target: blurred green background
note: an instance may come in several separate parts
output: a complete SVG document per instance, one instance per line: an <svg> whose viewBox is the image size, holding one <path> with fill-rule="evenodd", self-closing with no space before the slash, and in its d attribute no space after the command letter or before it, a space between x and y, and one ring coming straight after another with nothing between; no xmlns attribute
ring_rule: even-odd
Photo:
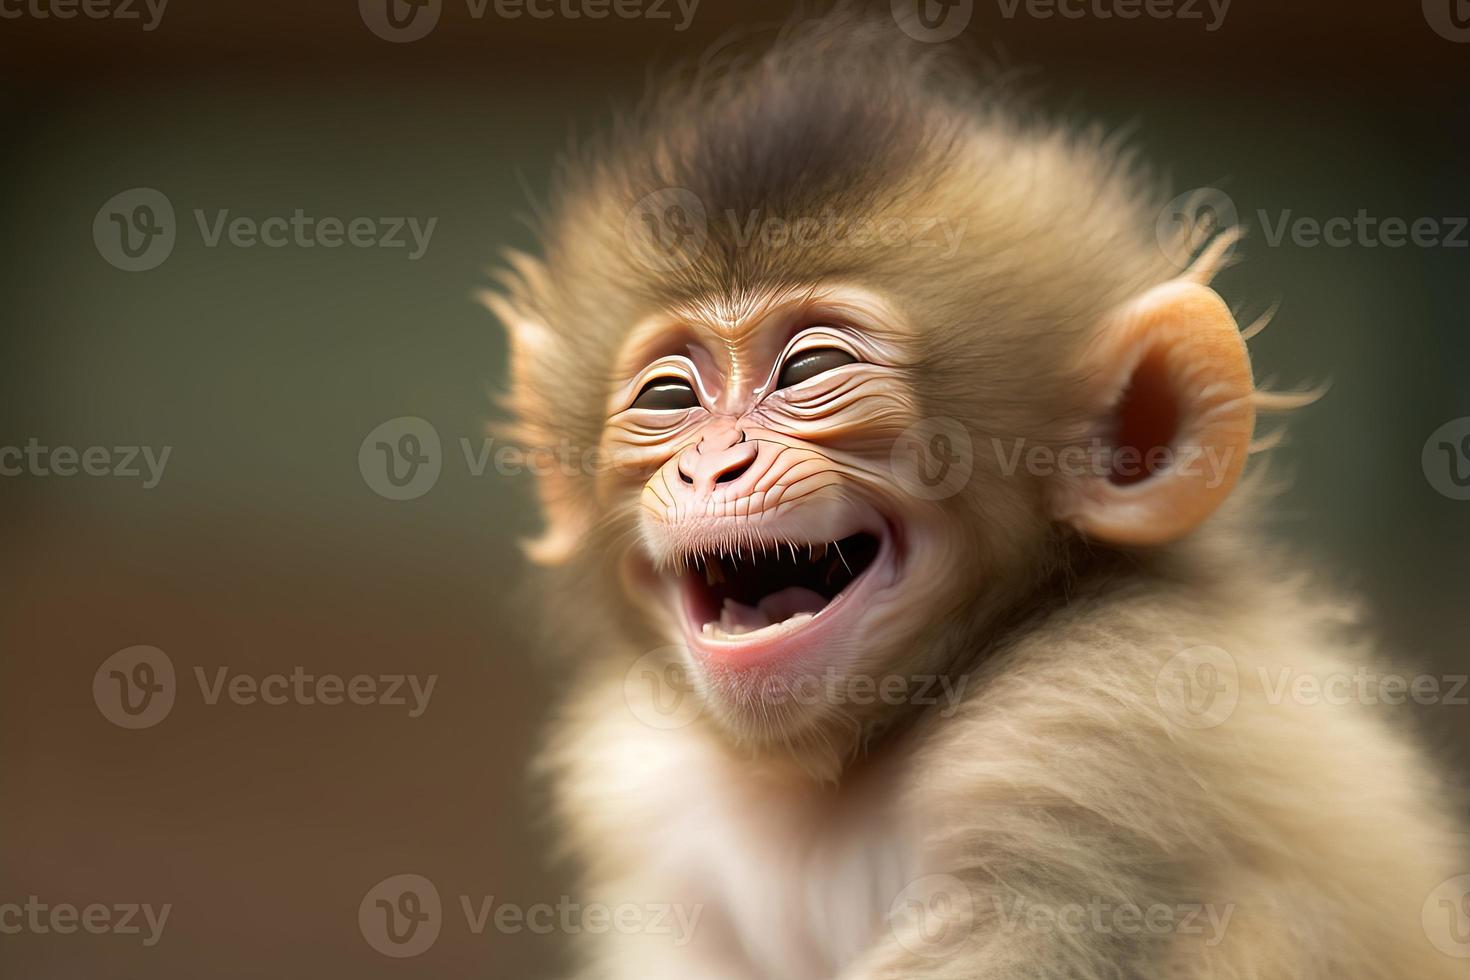
<svg viewBox="0 0 1470 980"><path fill-rule="evenodd" d="M470 472L457 441L478 443L503 371L505 339L471 296L500 247L534 245L522 217L560 149L638 97L648 66L696 55L735 28L781 20L788 6L747 0L702 0L687 31L668 20L475 17L451 0L431 35L402 45L376 37L353 5L173 1L153 31L120 19L1 17L0 445L173 446L164 479L0 477L0 901L173 903L166 934L154 948L118 935L0 935L0 976L13 977L552 977L566 937L466 931L456 896L554 904L570 883L553 864L525 769L561 674L532 653L517 539L536 527L528 479ZM1210 185L1228 192L1252 234L1220 288L1246 319L1281 301L1274 326L1252 344L1258 372L1285 385L1330 379L1328 398L1297 416L1273 467L1290 481L1270 525L1361 598L1393 661L1447 675L1467 670L1470 504L1437 493L1420 459L1431 432L1470 411L1470 248L1270 245L1256 216L1448 218L1470 214L1470 44L1439 36L1418 4L1234 3L1216 31L1190 20L1006 17L1007 4L979 3L961 41L1012 64L1052 114L1125 128L1177 191ZM298 664L315 673L437 673L433 703L419 719L389 707L204 704L191 671L288 672ZM424 256L386 248L205 247L193 210L263 219L273 215L438 219ZM354 910L376 881L407 871L433 879L446 903L445 932L415 960L385 959L362 940ZM161 647L180 671L178 703L163 724L134 732L110 725L89 697L92 674L110 653L137 643ZM373 428L401 415L426 418L443 439L443 471L432 491L410 502L384 499L360 475L357 449ZM93 244L93 217L112 196L138 186L162 191L178 214L176 247L157 269L121 272ZM1470 707L1402 708L1448 765L1463 769Z"/></svg>

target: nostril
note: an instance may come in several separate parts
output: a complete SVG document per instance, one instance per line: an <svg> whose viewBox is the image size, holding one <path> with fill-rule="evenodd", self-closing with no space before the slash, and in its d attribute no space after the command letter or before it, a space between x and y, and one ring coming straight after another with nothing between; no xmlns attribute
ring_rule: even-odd
<svg viewBox="0 0 1470 980"><path fill-rule="evenodd" d="M721 484L730 482L735 480L747 470L753 460L745 460L734 464L723 470L716 478L716 484Z"/></svg>
<svg viewBox="0 0 1470 980"><path fill-rule="evenodd" d="M695 492L707 493L715 487L736 481L749 470L759 454L756 443L742 430L721 427L705 433L698 444L680 456L676 468L680 480L684 485L697 488Z"/></svg>

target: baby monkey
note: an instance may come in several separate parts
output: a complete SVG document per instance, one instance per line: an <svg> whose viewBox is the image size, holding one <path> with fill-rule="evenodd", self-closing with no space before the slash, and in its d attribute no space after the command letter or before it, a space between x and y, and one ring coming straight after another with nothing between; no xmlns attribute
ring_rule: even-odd
<svg viewBox="0 0 1470 980"><path fill-rule="evenodd" d="M1259 413L1296 400L1256 389L1241 329L1209 282L1229 259L1236 231L1222 228L1182 271L1157 242L1153 188L1111 139L1031 122L996 88L885 22L840 17L799 24L761 52L716 57L660 85L638 114L565 167L541 230L543 258L513 255L488 303L510 332L513 433L528 446L576 446L589 466L547 468L537 482L546 530L533 544L571 691L543 759L566 847L583 874L580 901L639 911L638 922L584 933L577 976L615 980L1163 980L1419 980L1470 976L1460 924L1466 896L1461 832L1439 777L1373 698L1294 698L1278 678L1356 676L1373 662L1345 604L1319 594L1268 547L1256 525L1266 502L1255 475L1242 480Z"/></svg>

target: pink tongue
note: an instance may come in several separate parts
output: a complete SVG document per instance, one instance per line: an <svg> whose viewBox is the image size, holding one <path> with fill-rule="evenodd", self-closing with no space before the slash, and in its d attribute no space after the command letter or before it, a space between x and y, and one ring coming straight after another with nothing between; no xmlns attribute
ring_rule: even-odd
<svg viewBox="0 0 1470 980"><path fill-rule="evenodd" d="M769 625L769 621L759 608L744 605L735 600L726 598L723 604L719 621L721 629L728 631L737 631L745 632L757 630Z"/></svg>
<svg viewBox="0 0 1470 980"><path fill-rule="evenodd" d="M814 591L799 587L790 587L764 597L755 608L728 598L724 600L718 622L721 630L734 633L751 632L782 621L801 613L815 614L825 607L827 600Z"/></svg>
<svg viewBox="0 0 1470 980"><path fill-rule="evenodd" d="M760 612L765 615L770 623L779 622L801 613L817 614L827 605L827 600L819 594L809 589L793 586L781 590L763 598L758 605Z"/></svg>

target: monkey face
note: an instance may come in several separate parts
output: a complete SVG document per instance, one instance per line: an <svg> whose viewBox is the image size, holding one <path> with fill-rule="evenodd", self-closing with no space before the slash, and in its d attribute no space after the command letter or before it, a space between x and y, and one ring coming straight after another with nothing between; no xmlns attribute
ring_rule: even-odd
<svg viewBox="0 0 1470 980"><path fill-rule="evenodd" d="M527 552L561 577L555 597L592 611L586 622L616 626L618 659L675 649L712 717L742 742L773 742L817 763L918 704L919 692L995 650L1045 576L1064 574L1072 551L1151 548L1189 534L1228 495L1244 464L1254 423L1254 389L1244 345L1229 309L1204 283L1230 245L1214 246L1197 271L1120 274L1093 239L1127 241L1124 231L1079 224L1041 198L965 191L945 205L990 231L950 258L892 245L869 253L716 239L717 221L696 265L667 272L628 254L622 202L637 186L583 199L551 232L546 263L512 254L503 289L484 298L510 330L512 437L534 446L594 447L599 466L544 467L536 476L545 528ZM923 200L884 196L873 214L924 214ZM1004 172L1007 160L987 160L981 147L979 172ZM1060 253L1081 263L1062 277L1052 261ZM1112 465L1133 457L1156 461L1141 472ZM996 210L1005 202L1028 209L1026 221ZM600 650L591 629L578 649ZM725 201L718 187L700 199Z"/></svg>
<svg viewBox="0 0 1470 980"><path fill-rule="evenodd" d="M688 664L713 707L733 722L754 719L798 726L831 710L821 693L850 675L903 655L930 606L942 562L919 559L927 541L925 519L892 478L891 451L896 437L917 419L916 402L907 376L911 349L907 325L893 306L873 294L847 287L772 294L736 313L695 306L643 323L624 346L603 447L624 465L608 473L603 495L637 494L641 546L631 587L653 592L652 614L666 633L688 651Z"/></svg>

